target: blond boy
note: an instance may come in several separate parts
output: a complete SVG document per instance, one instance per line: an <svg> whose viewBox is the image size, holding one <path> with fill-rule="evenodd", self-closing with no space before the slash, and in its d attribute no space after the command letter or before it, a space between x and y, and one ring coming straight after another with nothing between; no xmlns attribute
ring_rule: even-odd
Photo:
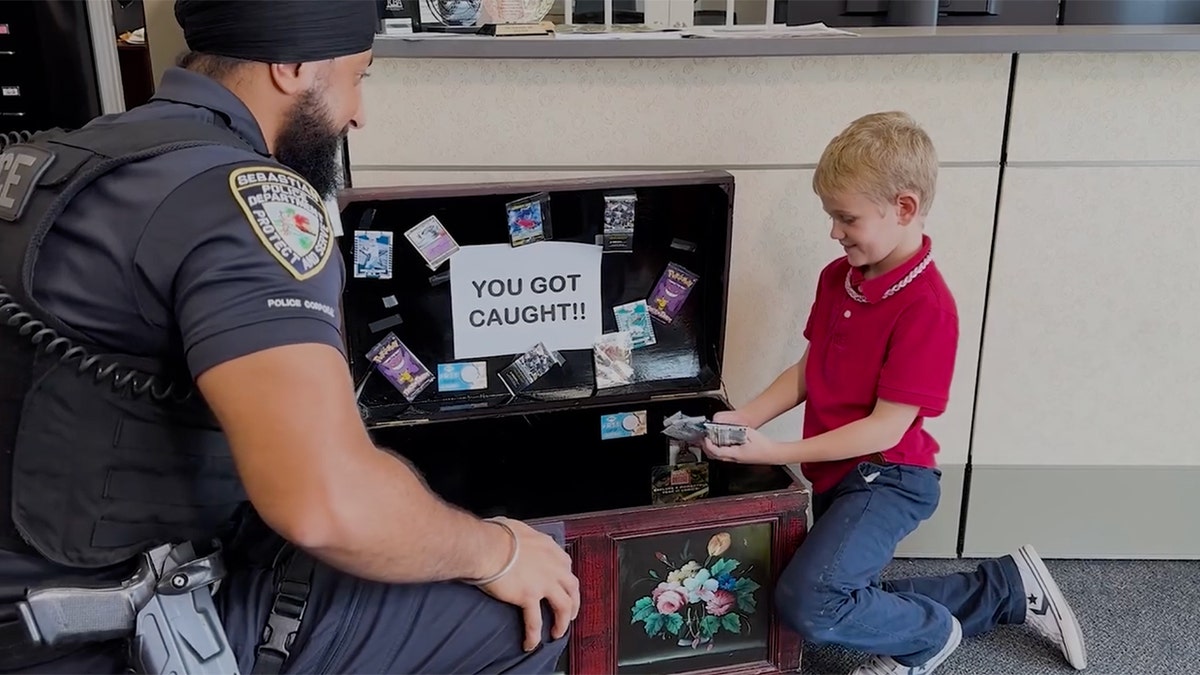
<svg viewBox="0 0 1200 675"><path fill-rule="evenodd" d="M816 168L812 186L832 220L831 236L846 252L822 270L804 334L809 344L803 356L758 397L738 410L717 415L715 420L748 425L747 445L705 448L710 455L730 461L763 464L798 463L813 486L814 526L776 585L776 606L784 622L813 644L835 644L873 656L854 672L875 675L929 674L956 649L963 637L985 632L1000 624L1028 623L1059 646L1072 667L1086 668L1085 645L1073 612L1041 559L1029 545L1003 557L981 563L974 572L941 577L880 582L880 573L893 558L897 544L935 511L940 498L937 442L923 426L923 419L943 414L948 401L959 335L957 304L933 260L931 239L923 230L934 196L939 162L929 136L904 112L882 112L861 117L830 142ZM779 443L766 437L757 428L805 402L803 440Z"/></svg>

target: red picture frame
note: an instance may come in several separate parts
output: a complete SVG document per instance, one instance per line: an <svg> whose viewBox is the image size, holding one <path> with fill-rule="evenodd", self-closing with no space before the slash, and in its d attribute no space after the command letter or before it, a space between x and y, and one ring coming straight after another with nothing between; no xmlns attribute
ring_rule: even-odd
<svg viewBox="0 0 1200 675"><path fill-rule="evenodd" d="M808 491L798 483L784 490L681 504L582 515L555 521L564 523L568 550L573 557L581 588L581 612L573 626L565 661L565 672L571 675L637 673L635 668L623 668L620 662L622 625L631 623L630 610L622 601L620 547L627 542L694 535L707 540L712 532L759 526L769 528L769 575L756 591L757 609L766 628L766 637L762 657L709 666L689 667L683 657L677 665L672 658L655 662L649 672L700 675L729 675L736 673L759 675L797 671L803 646L800 636L781 625L774 610L773 591L776 580L803 540L807 530Z"/></svg>

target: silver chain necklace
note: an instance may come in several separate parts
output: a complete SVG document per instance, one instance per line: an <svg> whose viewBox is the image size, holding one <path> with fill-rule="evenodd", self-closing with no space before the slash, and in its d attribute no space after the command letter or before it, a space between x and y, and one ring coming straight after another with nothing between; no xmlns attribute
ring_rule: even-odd
<svg viewBox="0 0 1200 675"><path fill-rule="evenodd" d="M906 276L891 287L882 295L881 300L886 299L890 297L909 284L921 274L932 261L932 251L930 251L914 269L909 272ZM845 289L848 295L854 300L860 303L867 304L869 303L868 299L854 288L851 282L851 278L853 267L847 273L844 283Z"/></svg>

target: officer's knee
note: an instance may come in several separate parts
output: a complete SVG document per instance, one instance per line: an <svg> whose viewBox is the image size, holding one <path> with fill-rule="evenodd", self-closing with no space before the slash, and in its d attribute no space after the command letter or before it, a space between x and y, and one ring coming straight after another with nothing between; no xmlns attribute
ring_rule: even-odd
<svg viewBox="0 0 1200 675"><path fill-rule="evenodd" d="M774 599L780 619L786 627L799 634L808 642L816 644L837 643L839 627L854 603L854 595L842 586L833 583L823 574L824 566L813 564L797 556L787 567L777 583L774 593Z"/></svg>

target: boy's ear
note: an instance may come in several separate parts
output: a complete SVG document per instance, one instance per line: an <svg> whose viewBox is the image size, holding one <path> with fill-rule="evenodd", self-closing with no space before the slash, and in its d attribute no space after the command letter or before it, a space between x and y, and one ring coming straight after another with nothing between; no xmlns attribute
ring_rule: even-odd
<svg viewBox="0 0 1200 675"><path fill-rule="evenodd" d="M902 192L896 199L895 203L899 224L906 226L914 220L918 214L919 210L919 198L916 194L909 192Z"/></svg>

